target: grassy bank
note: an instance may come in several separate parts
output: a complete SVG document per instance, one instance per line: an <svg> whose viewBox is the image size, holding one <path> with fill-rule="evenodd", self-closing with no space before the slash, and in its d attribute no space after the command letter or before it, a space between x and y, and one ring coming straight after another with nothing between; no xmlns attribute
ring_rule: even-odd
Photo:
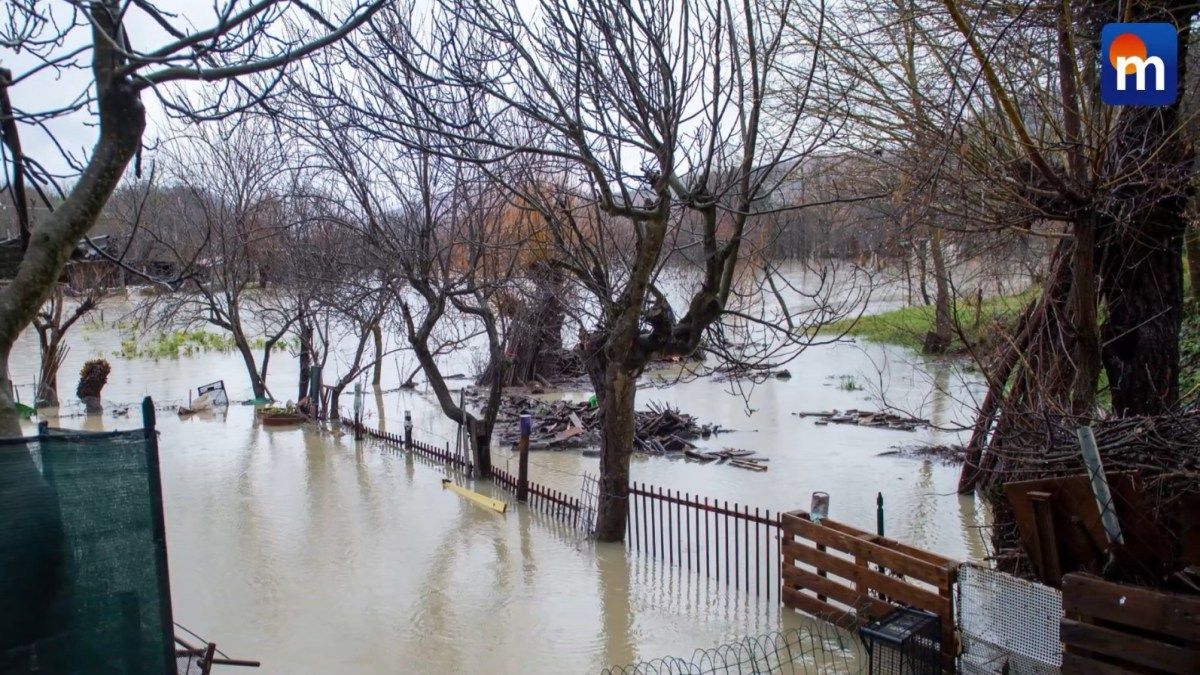
<svg viewBox="0 0 1200 675"><path fill-rule="evenodd" d="M855 321L847 320L830 325L826 330L832 332L842 332L871 341L901 345L921 351L926 333L933 327L934 309L930 306L913 306L873 315L866 315ZM959 302L956 308L957 321L970 342L986 350L992 345L997 337L1012 330L1021 311L1041 290L1034 288L1017 295L985 298L977 312L974 302ZM1196 400L1200 395L1200 301L1190 300L1185 303L1180 338L1180 396L1186 400ZM1102 405L1107 400L1107 386L1105 374L1101 372L1099 386ZM956 334L953 338L951 351L964 352L963 340Z"/></svg>
<svg viewBox="0 0 1200 675"><path fill-rule="evenodd" d="M1024 307L1040 293L1040 288L1032 288L1020 294L984 298L977 308L975 301L959 300L954 308L955 328L950 351L959 353L965 349L962 338L957 333L961 330L970 344L987 346L1003 330L1011 329ZM934 306L922 306L905 307L877 314L864 315L856 320L848 319L833 324L825 329L830 332L842 332L872 341L902 345L920 351L927 333L932 329L935 317Z"/></svg>
<svg viewBox="0 0 1200 675"><path fill-rule="evenodd" d="M131 333L121 340L120 349L116 355L126 359L143 358L160 359L194 355L207 352L232 352L236 347L234 339L229 335L196 329L197 330L180 330L162 333L152 336L144 336ZM255 350L260 350L266 345L266 338L256 337L249 340L249 346ZM283 350L288 348L290 344L289 339L282 339L274 345L273 350Z"/></svg>

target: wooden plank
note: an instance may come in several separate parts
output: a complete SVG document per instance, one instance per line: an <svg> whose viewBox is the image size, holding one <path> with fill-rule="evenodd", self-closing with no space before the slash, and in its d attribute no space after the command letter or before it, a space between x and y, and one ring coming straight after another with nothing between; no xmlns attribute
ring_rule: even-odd
<svg viewBox="0 0 1200 675"><path fill-rule="evenodd" d="M1066 652L1063 656L1062 675L1130 675L1135 672L1126 668L1088 657L1081 654Z"/></svg>
<svg viewBox="0 0 1200 675"><path fill-rule="evenodd" d="M824 524L817 524L790 514L785 514L781 520L781 525L788 541L797 536L844 551L855 556L862 556L874 563L908 576L912 576L939 587L948 587L953 567L944 567L874 542L865 538L857 537Z"/></svg>
<svg viewBox="0 0 1200 675"><path fill-rule="evenodd" d="M892 549L942 568L956 568L960 562L880 535L855 528L847 524L828 519L822 519L822 525L861 539ZM792 511L783 515L791 515L811 523L808 513L803 511Z"/></svg>
<svg viewBox="0 0 1200 675"><path fill-rule="evenodd" d="M1200 672L1200 649L1189 649L1104 627L1065 618L1061 621L1061 637L1068 650L1076 651L1081 649L1101 655L1110 656L1118 660L1155 669L1163 672L1181 675L1189 675Z"/></svg>
<svg viewBox="0 0 1200 675"><path fill-rule="evenodd" d="M1162 633L1190 642L1200 643L1200 598L1156 591L1151 589L1118 584L1087 575L1069 574L1063 577L1063 600L1065 613L1095 617L1152 632Z"/></svg>
<svg viewBox="0 0 1200 675"><path fill-rule="evenodd" d="M798 590L809 590L828 597L841 603L861 614L867 614L874 618L884 616L895 608L876 598L862 594L827 577L823 577L794 565L784 565L783 576L785 584Z"/></svg>
<svg viewBox="0 0 1200 675"><path fill-rule="evenodd" d="M782 587L781 592L782 603L787 607L798 610L848 630L853 629L858 625L858 619L856 614L818 600L814 597L797 590L787 587Z"/></svg>
<svg viewBox="0 0 1200 675"><path fill-rule="evenodd" d="M474 503L502 514L506 512L507 504L504 502L490 498L460 486L454 484L448 479L442 479L442 484L443 488L448 489L464 497Z"/></svg>
<svg viewBox="0 0 1200 675"><path fill-rule="evenodd" d="M933 591L918 587L899 579L856 564L851 560L839 557L796 542L784 542L782 551L785 558L790 557L855 583L861 587L875 589L893 601L908 604L937 613L942 617L943 625L951 625L951 600Z"/></svg>

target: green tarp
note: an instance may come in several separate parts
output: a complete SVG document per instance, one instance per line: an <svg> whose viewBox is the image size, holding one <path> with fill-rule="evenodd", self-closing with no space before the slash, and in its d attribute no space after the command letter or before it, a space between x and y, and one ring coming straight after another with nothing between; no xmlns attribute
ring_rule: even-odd
<svg viewBox="0 0 1200 675"><path fill-rule="evenodd" d="M0 672L89 673L175 673L172 623L156 442L152 430L101 434L47 431L36 437L0 440ZM147 426L153 429L152 406Z"/></svg>

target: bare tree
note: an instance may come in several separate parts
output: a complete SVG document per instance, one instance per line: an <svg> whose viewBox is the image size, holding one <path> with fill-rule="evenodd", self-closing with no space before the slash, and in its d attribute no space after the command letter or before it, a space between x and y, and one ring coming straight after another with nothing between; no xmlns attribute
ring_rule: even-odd
<svg viewBox="0 0 1200 675"><path fill-rule="evenodd" d="M141 93L170 83L190 81L226 82L225 96L214 97L214 105L198 110L178 98L161 97L165 106L182 114L220 115L269 95L271 87L252 91L241 78L277 70L337 41L358 27L385 3L381 1L351 5L344 20L328 19L312 5L284 0L262 0L246 5L230 1L213 5L210 28L196 28L188 20L135 0L43 3L30 0L7 2L0 25L0 43L8 49L20 49L26 68L9 78L6 87L17 123L42 129L51 121L74 115L97 123L98 141L85 161L73 164L79 176L53 214L32 226L28 246L14 280L0 291L0 421L5 434L19 433L6 362L14 342L48 297L69 254L93 225L140 146L147 121ZM32 91L54 76L90 70L90 83L69 103L39 108L32 101ZM54 178L27 155L20 155L17 173L41 185ZM141 26L146 35L131 35L128 26Z"/></svg>
<svg viewBox="0 0 1200 675"><path fill-rule="evenodd" d="M563 254L553 260L596 303L580 347L599 400L602 420L601 495L597 532L601 540L620 540L624 534L637 377L649 361L669 354L693 355L703 341L724 356L749 364L751 352L765 366L811 342L815 325L832 314L823 301L792 305L801 294L818 297L811 289L770 292L768 279L778 280L772 265L748 254L757 217L765 214L762 203L835 129L831 121L807 117L803 105L767 110L786 79L800 91L813 76L817 53L805 64L781 62L781 45L796 2L729 4L697 0L674 3L546 0L535 12L513 0L442 0L431 22L422 27L400 8L381 14L359 41L344 50L359 82L386 85L389 97L404 96L416 113L401 119L374 101L351 97L346 103L366 120L388 119L428 133L415 141L426 151L477 163L524 204L536 208ZM687 262L686 291L672 302L659 281L669 262ZM728 345L731 330L753 337L734 349ZM772 336L791 350L769 345Z"/></svg>
<svg viewBox="0 0 1200 675"><path fill-rule="evenodd" d="M855 14L844 23L850 57L847 79L851 105L870 112L860 118L864 129L895 128L895 120L922 121L918 113L936 111L934 169L942 188L934 204L954 205L982 229L1022 233L1034 230L1053 238L1043 295L1026 309L1013 336L992 356L979 355L989 385L976 421L963 488L972 488L985 443L999 449L1025 411L1055 411L1076 415L1095 414L1100 372L1106 373L1114 413L1125 415L1162 412L1178 399L1178 337L1182 305L1182 241L1193 156L1189 146L1175 142L1183 123L1178 104L1159 108L1115 108L1101 103L1096 68L1100 25L1117 19L1117 5L1105 2L1024 7L1013 15L944 0L937 3L905 3L877 13L851 6ZM1164 20L1180 27L1182 63L1186 63L1189 24L1195 9L1185 4L1152 2L1131 6L1121 20ZM871 60L910 43L914 48L924 101L905 95L903 59Z"/></svg>
<svg viewBox="0 0 1200 675"><path fill-rule="evenodd" d="M428 134L404 122L415 114L404 97L375 96L378 107L389 112L368 118L348 102L356 96L344 87L339 68L324 64L293 80L292 97L275 117L306 152L302 162L320 181L322 194L329 195L329 218L339 224L347 246L341 264L359 279L371 279L390 302L380 306L394 307L401 330L445 416L469 429L479 461L487 463L491 436L500 404L501 381L490 386L481 410L476 415L453 396L439 362L440 356L485 344L490 360L503 363L505 333L495 299L510 281L524 234L501 219L507 202L505 192L489 188L480 171L465 163L425 152ZM375 353L382 353L381 340L375 339ZM371 333L379 336L377 319Z"/></svg>
<svg viewBox="0 0 1200 675"><path fill-rule="evenodd" d="M301 225L304 214L291 204L290 169L279 141L264 130L249 123L234 125L214 123L173 139L155 159L169 167L163 180L170 181L170 190L148 208L138 208L135 213L143 222L127 223L127 230L148 239L183 272L177 289L148 298L139 311L144 331L209 325L228 333L244 363L256 398L270 398L267 380L271 355L296 322L298 310L287 292L276 293L270 285L290 281L283 276L292 269L282 262L287 256L285 232Z"/></svg>
<svg viewBox="0 0 1200 675"><path fill-rule="evenodd" d="M35 401L36 407L56 407L60 404L58 378L59 372L68 350L65 340L68 333L77 323L98 307L106 292L110 269L99 268L93 273L84 272L74 277L69 284L56 287L46 304L35 316L32 323L38 337L40 362Z"/></svg>

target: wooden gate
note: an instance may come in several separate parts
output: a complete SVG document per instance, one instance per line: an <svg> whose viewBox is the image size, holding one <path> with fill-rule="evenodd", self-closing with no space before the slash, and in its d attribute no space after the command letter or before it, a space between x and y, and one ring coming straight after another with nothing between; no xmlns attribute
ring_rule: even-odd
<svg viewBox="0 0 1200 675"><path fill-rule="evenodd" d="M958 562L827 519L814 523L806 511L791 511L783 514L780 519L782 568L781 598L784 605L849 628L883 616L901 605L920 608L937 614L941 619L943 666L952 671L957 650L954 628L952 587L956 579Z"/></svg>

